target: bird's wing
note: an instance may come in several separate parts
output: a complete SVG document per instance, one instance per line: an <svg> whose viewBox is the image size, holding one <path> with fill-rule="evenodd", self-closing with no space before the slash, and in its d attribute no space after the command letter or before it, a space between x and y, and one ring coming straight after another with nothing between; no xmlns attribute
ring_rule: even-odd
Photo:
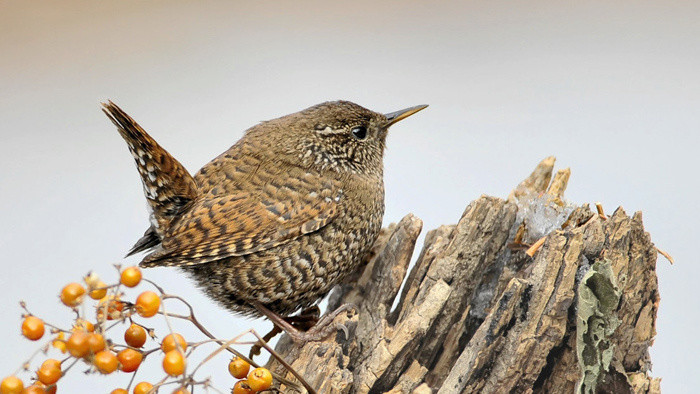
<svg viewBox="0 0 700 394"><path fill-rule="evenodd" d="M294 239L302 235L316 231L330 223L339 213L343 191L330 182L325 182L315 191L299 191L295 188L285 187L276 188L273 192L255 194L243 192L219 196L204 196L182 215L166 233L162 243L163 249L146 256L140 265L145 267L160 266L183 266L201 264L233 256L241 256L269 249Z"/></svg>

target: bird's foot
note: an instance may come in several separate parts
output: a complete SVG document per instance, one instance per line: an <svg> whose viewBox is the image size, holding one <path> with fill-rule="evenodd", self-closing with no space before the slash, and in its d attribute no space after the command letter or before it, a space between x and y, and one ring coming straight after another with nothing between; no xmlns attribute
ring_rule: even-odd
<svg viewBox="0 0 700 394"><path fill-rule="evenodd" d="M308 342L321 341L327 338L337 331L339 330L343 331L345 339L349 339L349 333L347 328L344 324L335 322L336 317L351 310L357 311L359 309L353 304L347 303L349 304L344 304L335 310L323 316L311 327L305 331L300 331L293 327L295 331L287 331L287 333L293 341L295 343L300 346Z"/></svg>
<svg viewBox="0 0 700 394"><path fill-rule="evenodd" d="M291 318L284 318L271 311L261 304L257 303L254 305L259 312L267 317L278 327L286 332L290 337L294 343L300 346L308 342L321 341L339 330L343 331L346 339L350 337L347 328L344 324L334 322L335 318L341 314L350 310L359 310L354 304L345 304L316 321L314 325L304 331L298 329L295 325L299 326L298 322L296 318L307 317L303 315L295 316Z"/></svg>
<svg viewBox="0 0 700 394"><path fill-rule="evenodd" d="M315 305L301 311L298 315L283 317L282 319L292 325L296 329L300 331L307 331L319 321L320 315L320 309ZM283 331L278 325L273 325L273 327L268 333L263 336L262 340L268 342ZM258 340L251 348L249 354L249 358L253 359L253 357L261 354L262 345Z"/></svg>

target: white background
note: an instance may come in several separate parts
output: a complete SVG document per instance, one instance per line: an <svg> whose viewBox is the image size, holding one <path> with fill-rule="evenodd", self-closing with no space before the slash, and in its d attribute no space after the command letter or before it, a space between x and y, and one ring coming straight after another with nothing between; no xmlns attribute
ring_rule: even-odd
<svg viewBox="0 0 700 394"><path fill-rule="evenodd" d="M1 0L0 5L0 274L0 376L11 374L38 345L21 339L18 300L25 299L34 313L65 326L71 316L56 298L61 287L92 269L114 281L112 267L145 230L147 219L140 183L126 146L97 105L108 98L116 101L192 172L233 144L251 125L330 99L348 99L375 110L387 112L417 104L430 103L430 108L392 128L386 160L386 224L411 211L425 221L425 230L456 221L469 201L484 193L504 197L544 156L557 155L559 168L573 168L567 198L578 203L601 201L609 213L622 204L629 214L641 209L653 242L676 257L675 267L660 257L657 264L661 295L657 340L652 349L653 375L663 377L662 388L669 393L689 392L699 386L697 328L700 316L697 280L700 270L696 256L700 85L700 3L689 1L633 1L570 3L537 1L525 2L206 2L77 1L35 2ZM153 269L145 275L195 303L202 320L219 337L231 337L250 326L264 331L270 324L238 318L212 304L175 269ZM84 365L61 380L59 393L106 392L128 381L127 377L83 377ZM225 393L234 380L225 373L226 356L204 370ZM155 378L160 360L150 360L151 370L138 376ZM192 340L199 339L183 325L177 327Z"/></svg>

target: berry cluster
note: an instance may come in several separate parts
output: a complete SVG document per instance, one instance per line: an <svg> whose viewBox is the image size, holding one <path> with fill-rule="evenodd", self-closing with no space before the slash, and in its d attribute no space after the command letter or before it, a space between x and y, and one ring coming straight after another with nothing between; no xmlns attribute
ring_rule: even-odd
<svg viewBox="0 0 700 394"><path fill-rule="evenodd" d="M241 379L233 386L232 394L246 394L255 393L270 388L272 383L273 378L269 370L265 368L257 368L249 373L250 365L248 362L239 357L234 357L230 362L228 368L230 373L234 378Z"/></svg>
<svg viewBox="0 0 700 394"><path fill-rule="evenodd" d="M79 362L89 365L88 372L107 375L119 372L128 374L135 373L143 362L158 355L162 358L163 378L156 382L142 381L133 385L133 375L128 387L114 389L110 394L141 394L156 393L170 387L176 387L172 394L185 394L198 385L209 387L209 380L197 381L194 375L198 368L220 351L227 350L235 354L228 367L230 374L239 380L232 389L233 394L256 393L272 388L273 377L269 369L258 367L249 372L252 362L229 346L236 343L246 333L252 333L260 340L259 336L250 330L229 341L223 341L215 338L196 320L192 307L179 296L167 294L156 284L143 278L140 268L130 267L120 271L118 283L107 285L94 273L88 274L81 283L71 283L63 287L60 293L60 301L75 312L76 316L70 329L63 329L48 323L30 313L25 304L20 303L25 310L21 327L22 336L34 342L49 337L47 342L37 354L46 354L52 349L62 355L61 359L48 358L42 362L28 386L18 377L20 370L0 381L0 394L18 394L55 393L60 379ZM149 339L156 340L156 331L132 320L137 316L147 319L156 316L188 320L210 338L204 341L188 343L182 335L172 332L165 336L158 346L151 349L144 349ZM221 345L188 373L187 366L188 356L199 346L213 343ZM174 299L184 303L190 310L190 316L166 314L164 302L168 299ZM144 282L150 283L157 291L142 291L133 302L126 300L122 291L123 287L135 288ZM88 317L84 307L88 298L95 301L94 317ZM108 330L113 335L121 326L123 330L123 343L107 336ZM29 359L22 368L29 371Z"/></svg>

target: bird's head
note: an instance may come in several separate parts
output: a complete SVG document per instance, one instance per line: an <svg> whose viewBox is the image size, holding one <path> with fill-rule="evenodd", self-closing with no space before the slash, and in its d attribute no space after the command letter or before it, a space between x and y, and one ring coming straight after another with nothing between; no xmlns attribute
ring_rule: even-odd
<svg viewBox="0 0 700 394"><path fill-rule="evenodd" d="M427 105L421 105L386 114L375 112L348 101L334 101L316 105L296 113L262 123L248 130L248 138L260 138L269 142L269 153L280 155L279 159L306 167L312 167L322 170L368 174L382 174L382 161L387 133L389 126L427 107Z"/></svg>

